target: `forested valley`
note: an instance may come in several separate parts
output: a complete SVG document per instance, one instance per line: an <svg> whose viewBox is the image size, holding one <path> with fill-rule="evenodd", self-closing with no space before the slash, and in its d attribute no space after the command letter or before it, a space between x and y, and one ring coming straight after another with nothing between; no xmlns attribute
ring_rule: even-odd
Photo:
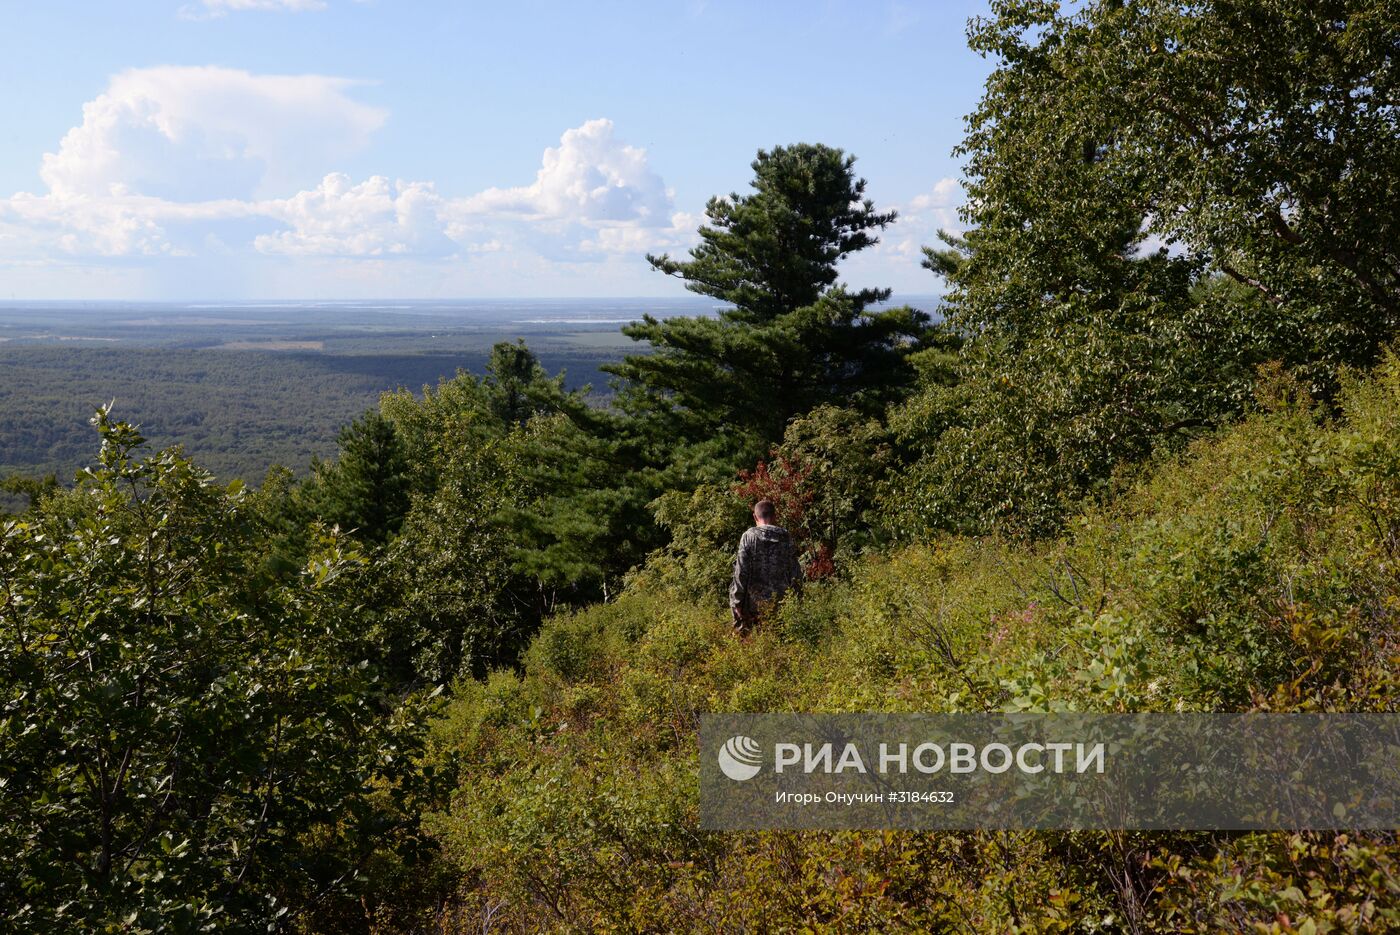
<svg viewBox="0 0 1400 935"><path fill-rule="evenodd" d="M485 303L459 303L445 308L420 305L377 311L356 307L193 309L166 305L144 319L111 304L92 309L0 307L0 455L0 476L53 477L66 483L91 458L92 436L88 421L97 406L110 403L157 448L178 444L202 466L223 479L258 483L274 464L305 474L310 458L334 455L338 430L376 402L380 393L402 387L418 390L462 369L483 372L495 342L524 340L552 372L565 372L570 389L590 388L596 404L607 403L608 383L598 366L621 358L628 342L611 326L590 321L579 302L563 305L557 325L511 321L520 314ZM669 315L686 306L695 313L695 303L660 303ZM542 302L526 308L549 310Z"/></svg>
<svg viewBox="0 0 1400 935"><path fill-rule="evenodd" d="M221 480L179 450L151 447L120 407L94 416L90 463L74 486L12 481L30 504L0 522L0 918L6 931L532 932L536 931L1387 932L1400 928L1400 845L1394 832L702 832L698 826L696 722L700 712L1395 711L1400 692L1400 247L1400 10L1389 0L1040 3L1000 0L969 28L969 44L996 65L967 127L965 228L925 250L929 282L946 286L945 319L886 303L887 289L841 282L838 267L899 223L868 198L851 153L812 142L759 150L747 189L711 199L694 250L648 261L725 309L713 317L643 318L622 331L648 348L604 366L615 382L605 406L549 371L526 343L499 343L479 370L393 393L340 425L334 456L251 483ZM745 643L731 634L724 586L750 506L764 496L801 546L807 584Z"/></svg>

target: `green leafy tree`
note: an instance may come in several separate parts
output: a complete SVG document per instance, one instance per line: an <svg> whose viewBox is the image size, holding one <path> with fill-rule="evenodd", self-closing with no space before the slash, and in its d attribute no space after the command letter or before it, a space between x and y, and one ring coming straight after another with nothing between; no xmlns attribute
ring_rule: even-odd
<svg viewBox="0 0 1400 935"><path fill-rule="evenodd" d="M539 620L531 581L512 567L520 537L508 522L509 511L526 493L521 469L501 439L478 445L463 445L438 469L438 482L433 492L416 498L399 535L387 549L374 601L388 653L385 663L400 682L445 686L461 673L484 674L488 666L509 663L521 640Z"/></svg>
<svg viewBox="0 0 1400 935"><path fill-rule="evenodd" d="M479 377L463 371L418 395L402 390L383 396L380 410L394 422L407 448L416 495L436 497L445 482L461 486L463 466L489 447L495 452L487 460L510 464L508 488L489 496L452 501L491 504L493 529L502 529L514 580L509 589L525 620L537 620L554 607L604 597L628 569L659 542L660 534L646 506L656 495L671 443L638 419L595 405L585 390L565 391L563 373L550 376L523 342L496 344L485 374Z"/></svg>
<svg viewBox="0 0 1400 935"><path fill-rule="evenodd" d="M852 410L824 405L792 422L775 454L801 467L804 473L803 486L811 493L804 518L815 561L843 565L871 544L868 512L874 506L873 497L888 469L890 450L887 430L877 421L865 418Z"/></svg>
<svg viewBox="0 0 1400 935"><path fill-rule="evenodd" d="M494 344L484 374L478 376L460 368L453 377L441 379L436 386L423 386L420 395L402 387L381 397L380 414L392 423L404 449L414 493L429 493L436 487L438 469L451 460L462 446L475 447L505 436L535 415L587 409L588 387L572 392L564 388L565 374L549 375L523 340Z"/></svg>
<svg viewBox="0 0 1400 935"><path fill-rule="evenodd" d="M612 414L580 408L534 419L508 441L525 467L529 495L509 516L517 537L516 566L538 583L541 610L607 597L632 565L659 543L659 532L647 507L661 485L660 471L647 465L661 454L634 433L636 426Z"/></svg>
<svg viewBox="0 0 1400 935"><path fill-rule="evenodd" d="M287 926L299 913L353 895L356 867L399 835L403 803L418 783L410 761L419 744L419 704L402 704L379 677L380 648L366 639L355 610L364 593L365 558L336 536L318 543L301 575L288 584L269 582L257 570L267 542L239 484L223 487L173 449L140 458L141 435L100 410L101 456L72 493L47 498L23 520L0 523L0 845L6 857L0 884L0 926L7 931L265 931Z"/></svg>
<svg viewBox="0 0 1400 935"><path fill-rule="evenodd" d="M1240 408L1248 391L1251 364L1263 359L1257 348L1245 347L1233 358L1225 351L1229 305L1194 300L1191 264L1163 255L1136 256L1130 239L1058 270L1037 269L1046 290L1034 295L1015 276L1036 262L1009 252L1004 258L1019 265L1016 273L1001 277L978 245L959 269L948 307L952 325L966 337L952 373L946 358L921 361L921 390L892 414L891 424L908 466L893 475L889 501L892 530L896 535L923 535L942 528L976 533L997 526L1034 536L1052 532L1075 502L1103 487L1118 464L1142 459L1161 441L1188 437Z"/></svg>
<svg viewBox="0 0 1400 935"><path fill-rule="evenodd" d="M699 228L701 243L691 251L690 261L676 261L665 255L647 257L655 269L684 280L688 289L733 304L732 320L761 325L814 302L837 281L837 264L846 256L878 243L876 233L895 221L896 212L876 212L872 202L864 197L866 181L853 175L855 157L823 145L798 144L759 152L750 168L754 169L753 194L711 198L705 210L711 225ZM864 289L853 297L865 304L888 298L888 289Z"/></svg>
<svg viewBox="0 0 1400 935"><path fill-rule="evenodd" d="M895 495L895 527L916 534L947 527L976 531L998 525L1036 535L1052 532L1076 500L1105 492L1115 469L1236 416L1249 403L1257 365L1278 358L1320 400L1332 397L1341 366L1367 366L1400 322L1394 169L1400 158L1393 43L1398 21L1393 5L1382 2L1097 2L1079 5L1001 0L969 27L971 47L997 61L959 152L967 158L967 235L930 254L927 265L949 281L948 319L965 340L957 387L929 385L896 421L913 465Z"/></svg>
<svg viewBox="0 0 1400 935"><path fill-rule="evenodd" d="M588 406L584 392L565 391L562 374L549 376L523 342L496 344L484 376L463 372L418 396L403 390L383 396L380 409L405 441L412 474L413 499L399 535L386 552L386 573L374 602L386 642L393 647L389 665L404 683L445 684L461 672L482 673L490 665L510 661L520 643L557 604L597 597L602 583L618 573L608 559L619 552L609 542L610 500L622 486L615 470L604 475L598 452L609 444L605 430L585 434L575 423L606 418Z"/></svg>
<svg viewBox="0 0 1400 935"><path fill-rule="evenodd" d="M658 433L678 443L698 443L726 472L767 452L793 416L829 401L877 412L913 380L907 354L926 334L927 316L908 307L876 311L871 306L890 297L889 289L848 290L837 282L839 261L878 242L876 234L895 220L895 212L878 212L864 194L866 182L853 174L854 157L822 145L800 144L757 153L751 194L712 198L706 208L708 223L699 229L700 243L685 261L665 255L647 257L655 269L684 280L688 289L728 303L716 316L658 320L650 316L622 330L633 340L649 342L653 353L633 356L607 369L623 378L631 392L622 394L621 405L646 414Z"/></svg>
<svg viewBox="0 0 1400 935"><path fill-rule="evenodd" d="M974 22L969 35L973 49L1000 59L965 141L975 224L1003 249L1041 245L1063 224L1067 234L1109 215L1160 239L1256 292L1274 314L1295 329L1293 363L1302 367L1315 396L1330 394L1337 365L1369 365L1400 320L1400 197L1393 180L1400 161L1400 79L1394 66L1394 40L1400 15L1388 0L1331 0L1303 5L1276 0L1092 2L1063 13L1055 3L996 2L989 17ZM1033 229L1018 241L1007 236L1018 221Z"/></svg>
<svg viewBox="0 0 1400 935"><path fill-rule="evenodd" d="M537 620L560 605L575 604L602 597L652 542L655 528L644 505L652 494L649 479L655 472L619 469L643 463L637 424L599 407L588 398L589 387L572 393L563 389L564 373L550 377L522 341L496 344L483 381L489 407L505 433L503 450L518 468L517 488L505 502L502 518L512 531L512 568L533 582L533 597L528 601Z"/></svg>

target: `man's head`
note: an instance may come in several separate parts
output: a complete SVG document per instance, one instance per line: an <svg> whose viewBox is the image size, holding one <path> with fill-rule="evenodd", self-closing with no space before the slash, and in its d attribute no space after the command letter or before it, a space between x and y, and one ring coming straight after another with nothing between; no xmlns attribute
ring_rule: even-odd
<svg viewBox="0 0 1400 935"><path fill-rule="evenodd" d="M753 509L753 517L757 525L772 525L776 523L776 510L772 500L764 499L757 502Z"/></svg>

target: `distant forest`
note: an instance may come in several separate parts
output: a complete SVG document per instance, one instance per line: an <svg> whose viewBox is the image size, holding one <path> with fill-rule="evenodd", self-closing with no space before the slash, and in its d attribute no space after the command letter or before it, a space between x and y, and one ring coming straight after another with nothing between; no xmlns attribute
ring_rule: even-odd
<svg viewBox="0 0 1400 935"><path fill-rule="evenodd" d="M0 349L0 454L0 476L54 474L65 484L94 454L89 420L97 407L115 400L114 412L138 426L156 448L180 443L198 462L221 478L257 481L273 463L304 471L312 456L333 456L340 427L376 404L380 393L401 386L416 391L462 369L482 372L492 340L484 340L479 348L448 353L332 354L297 352L20 346ZM552 373L565 368L571 388L590 382L601 393L607 387L596 366L616 356L609 348L549 349L540 356Z"/></svg>

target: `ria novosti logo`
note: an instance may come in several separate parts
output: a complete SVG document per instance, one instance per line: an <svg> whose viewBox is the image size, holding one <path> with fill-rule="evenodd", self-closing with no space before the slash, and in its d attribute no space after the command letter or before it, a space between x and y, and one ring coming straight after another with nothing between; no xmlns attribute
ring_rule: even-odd
<svg viewBox="0 0 1400 935"><path fill-rule="evenodd" d="M717 756L719 766L724 775L733 781L748 781L760 772L762 759L760 744L751 738L743 735L735 735L722 745Z"/></svg>

